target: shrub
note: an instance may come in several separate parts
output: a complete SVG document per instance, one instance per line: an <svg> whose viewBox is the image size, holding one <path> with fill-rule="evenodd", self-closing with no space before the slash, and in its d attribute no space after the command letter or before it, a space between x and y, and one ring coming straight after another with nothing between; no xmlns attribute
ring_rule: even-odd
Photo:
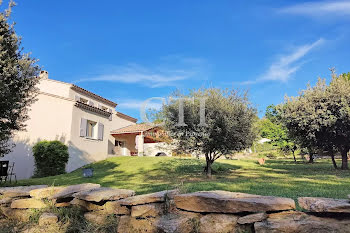
<svg viewBox="0 0 350 233"><path fill-rule="evenodd" d="M67 162L69 158L68 147L59 141L41 141L36 144L33 148L33 154L35 161L35 167L36 167L34 176L37 177L53 176L65 173L65 167Z"/></svg>

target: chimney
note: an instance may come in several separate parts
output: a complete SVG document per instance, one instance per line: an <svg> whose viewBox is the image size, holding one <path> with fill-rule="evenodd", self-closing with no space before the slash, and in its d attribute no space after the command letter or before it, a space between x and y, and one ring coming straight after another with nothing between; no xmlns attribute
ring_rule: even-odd
<svg viewBox="0 0 350 233"><path fill-rule="evenodd" d="M43 70L41 71L40 72L39 77L42 79L48 79L48 72L44 70Z"/></svg>

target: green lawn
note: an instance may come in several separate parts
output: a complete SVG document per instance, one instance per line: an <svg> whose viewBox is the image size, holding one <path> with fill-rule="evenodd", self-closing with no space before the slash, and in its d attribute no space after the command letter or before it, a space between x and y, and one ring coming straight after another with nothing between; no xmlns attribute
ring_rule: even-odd
<svg viewBox="0 0 350 233"><path fill-rule="evenodd" d="M48 184L46 185L64 185L77 184L87 182L98 183L106 187L113 187L131 189L135 190L139 194L147 193L179 187L188 192L207 190L223 190L256 194L289 197L295 199L302 196L316 196L338 198L346 198L350 191L350 171L334 170L329 160L317 160L315 164L295 163L291 160L286 159L282 160L267 160L264 166L257 165L256 160L227 160L223 159L214 163L214 168L217 172L212 179L207 179L202 173L205 160L172 158L166 157L116 157L92 164L94 171L94 177L90 178L83 178L81 168L68 174L51 177L22 180L16 185Z"/></svg>

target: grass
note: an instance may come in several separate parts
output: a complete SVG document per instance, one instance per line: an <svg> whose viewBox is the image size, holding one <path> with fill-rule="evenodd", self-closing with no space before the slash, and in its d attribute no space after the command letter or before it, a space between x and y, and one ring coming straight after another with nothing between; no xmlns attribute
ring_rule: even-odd
<svg viewBox="0 0 350 233"><path fill-rule="evenodd" d="M32 185L36 184L59 185L69 185L89 182L94 183L98 183L105 187L110 187L130 189L135 190L137 194L149 193L179 187L189 192L208 190L223 190L255 194L288 197L295 199L298 197L306 196L338 198L346 198L350 191L350 171L335 170L332 165L330 160L317 160L314 164L300 163L295 163L290 159L270 159L262 166L257 164L255 159L237 160L229 160L223 159L215 162L213 168L217 172L212 179L207 179L202 172L205 161L191 158L153 157L115 157L92 164L91 165L94 169L94 176L91 178L83 178L81 168L71 173L57 176L24 180L19 181L16 185Z"/></svg>

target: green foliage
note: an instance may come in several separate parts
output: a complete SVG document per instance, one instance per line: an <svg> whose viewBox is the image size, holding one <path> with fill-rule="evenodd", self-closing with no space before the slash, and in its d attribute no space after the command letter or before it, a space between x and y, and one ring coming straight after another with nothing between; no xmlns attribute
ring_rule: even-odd
<svg viewBox="0 0 350 233"><path fill-rule="evenodd" d="M256 109L251 106L246 93L241 94L238 90L224 90L213 88L190 91L187 95L178 92L171 96L172 101L163 107L162 115L165 120L165 127L170 133L174 141L178 151L189 153L195 152L205 154L207 163L206 172L210 177L211 169L211 164L222 155L242 150L251 146L256 136L254 129L254 121L256 118ZM178 126L179 116L179 104L183 104L185 126ZM205 125L201 125L200 116L201 102L205 98ZM178 98L185 98L188 100L181 102Z"/></svg>
<svg viewBox="0 0 350 233"><path fill-rule="evenodd" d="M67 162L69 158L68 147L59 141L41 141L36 144L33 148L33 154L35 161L35 166L36 168L35 173L35 177L39 177L52 176L61 174L65 173L65 167Z"/></svg>
<svg viewBox="0 0 350 233"><path fill-rule="evenodd" d="M307 89L302 91L298 97L294 97L286 98L285 103L281 106L282 116L282 120L293 138L301 145L307 148L311 151L317 149L328 151L332 154L337 151L341 153L343 158L342 163L342 169L348 169L347 160L347 153L350 148L350 83L348 79L349 74L345 74L338 77L334 76L330 84L326 85L325 81L320 79L314 87L308 86Z"/></svg>
<svg viewBox="0 0 350 233"><path fill-rule="evenodd" d="M28 108L35 99L35 86L38 80L36 77L39 73L39 67L35 64L36 60L30 58L29 54L22 53L22 50L20 38L15 33L14 25L9 22L10 13L14 3L11 1L8 9L4 12L0 12L0 97L0 156L3 156L11 151L13 144L9 141L12 136L14 131L21 130L25 128L25 122L28 118L27 113Z"/></svg>

